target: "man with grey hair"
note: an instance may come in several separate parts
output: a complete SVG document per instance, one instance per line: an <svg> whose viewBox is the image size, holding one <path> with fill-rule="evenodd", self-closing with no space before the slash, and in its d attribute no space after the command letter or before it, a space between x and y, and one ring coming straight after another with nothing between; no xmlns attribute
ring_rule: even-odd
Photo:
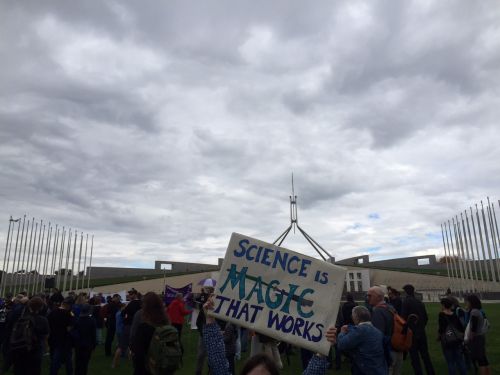
<svg viewBox="0 0 500 375"><path fill-rule="evenodd" d="M367 299L369 304L372 308L372 314L371 321L374 327L376 327L382 334L389 343L393 333L394 316L393 318L393 308L386 303L384 299L384 290L378 286L372 286L367 293ZM399 375L401 374L403 358L403 353L391 349L391 363L389 367L389 375Z"/></svg>
<svg viewBox="0 0 500 375"><path fill-rule="evenodd" d="M374 327L370 321L371 317L369 310L363 306L355 306L352 311L352 319L355 325L345 325L341 328L341 332L337 338L337 343L339 350L346 351L352 355L352 367L351 371L353 375L387 375L388 371L384 353L383 335L378 329Z"/></svg>

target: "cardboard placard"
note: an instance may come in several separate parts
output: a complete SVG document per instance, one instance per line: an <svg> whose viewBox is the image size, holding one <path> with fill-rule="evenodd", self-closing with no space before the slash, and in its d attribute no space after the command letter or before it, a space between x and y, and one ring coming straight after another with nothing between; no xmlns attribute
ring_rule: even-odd
<svg viewBox="0 0 500 375"><path fill-rule="evenodd" d="M217 318L251 329L280 341L284 341L325 355L329 353L330 345L325 336L326 330L335 324L344 283L346 270L341 267L237 233L232 233L224 261L221 268L214 296L215 308L209 314Z"/></svg>

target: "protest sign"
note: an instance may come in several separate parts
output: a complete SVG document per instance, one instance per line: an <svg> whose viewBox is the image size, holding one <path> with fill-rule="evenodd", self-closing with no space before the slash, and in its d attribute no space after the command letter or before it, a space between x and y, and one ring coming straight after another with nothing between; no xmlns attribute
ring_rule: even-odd
<svg viewBox="0 0 500 375"><path fill-rule="evenodd" d="M188 284L183 287L179 288L175 288L168 285L165 286L164 301L165 305L169 305L175 298L177 293L182 293L183 297L185 303L190 304L190 302L192 298L192 283Z"/></svg>
<svg viewBox="0 0 500 375"><path fill-rule="evenodd" d="M335 323L344 284L346 270L341 267L283 248L233 232L215 289L214 308L209 314L223 320L232 322L278 340L283 341L326 355L329 353L330 345L325 336L326 330Z"/></svg>

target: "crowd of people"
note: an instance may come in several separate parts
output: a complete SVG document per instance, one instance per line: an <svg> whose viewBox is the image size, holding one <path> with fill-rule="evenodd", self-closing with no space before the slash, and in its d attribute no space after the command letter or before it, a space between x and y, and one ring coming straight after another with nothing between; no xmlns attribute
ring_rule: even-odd
<svg viewBox="0 0 500 375"><path fill-rule="evenodd" d="M25 293L7 297L0 303L0 343L3 356L2 374L12 369L15 374L40 374L43 355L50 356L50 375L57 375L61 369L68 375L88 374L88 364L97 345L104 344L104 351L113 368L119 367L122 361L132 359L134 375L167 374L181 373L184 350L182 343L182 331L186 319L193 311L186 306L181 293L166 307L162 296L150 291L143 296L133 288L124 302L118 293L105 299L101 294L91 296L71 293L65 298L60 291L28 297ZM348 292L345 303L340 306L336 325L328 329L326 336L332 346L331 355L326 357L301 349L301 356L304 374L309 375L323 374L331 367L339 369L348 363L353 375L364 374L376 375L401 374L403 362L408 356L415 374L434 375L435 371L429 352L426 329L428 317L425 305L417 298L413 285L403 286L404 296L397 289L374 286L368 290L364 303L357 304ZM290 351L289 345L241 327L215 319L205 312L213 308L212 287L205 287L194 301L198 316L196 323L199 335L195 375L202 375L207 362L211 374L224 375L235 375L235 361L241 357L241 353L250 350L250 355L240 374L278 374L283 367L281 355ZM486 334L490 325L477 295L467 295L463 309L449 290L447 296L441 300L436 337L440 342L449 374L467 374L468 370L477 370L481 374L490 374L490 369L486 353ZM405 349L395 342L395 335L409 335L410 345Z"/></svg>

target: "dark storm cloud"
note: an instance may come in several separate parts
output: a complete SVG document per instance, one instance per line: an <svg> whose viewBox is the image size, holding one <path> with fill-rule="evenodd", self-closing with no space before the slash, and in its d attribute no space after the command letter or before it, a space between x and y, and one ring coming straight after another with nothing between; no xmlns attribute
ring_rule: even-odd
<svg viewBox="0 0 500 375"><path fill-rule="evenodd" d="M426 234L435 233L440 221L495 190L500 182L497 126L500 74L500 7L494 2L335 2L235 2L199 3L183 1L163 2L66 2L25 1L0 4L0 140L2 212L18 215L25 212L96 234L97 261L106 264L145 264L157 259L213 261L222 255L230 233L238 231L272 241L287 227L291 171L295 177L302 226L338 258L371 249L373 257L440 250L439 240ZM296 236L286 245L312 254L307 244Z"/></svg>

